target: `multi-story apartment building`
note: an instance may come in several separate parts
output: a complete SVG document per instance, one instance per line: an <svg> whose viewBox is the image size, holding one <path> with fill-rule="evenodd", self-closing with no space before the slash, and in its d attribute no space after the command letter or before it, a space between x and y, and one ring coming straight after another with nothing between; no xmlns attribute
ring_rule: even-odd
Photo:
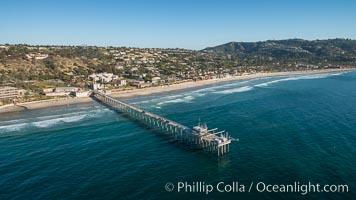
<svg viewBox="0 0 356 200"><path fill-rule="evenodd" d="M18 97L19 93L18 89L14 87L4 86L0 87L0 99L12 99Z"/></svg>

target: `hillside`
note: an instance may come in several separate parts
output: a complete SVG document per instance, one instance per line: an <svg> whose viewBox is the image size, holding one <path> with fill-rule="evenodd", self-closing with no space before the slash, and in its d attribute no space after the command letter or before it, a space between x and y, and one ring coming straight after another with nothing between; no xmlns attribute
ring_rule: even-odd
<svg viewBox="0 0 356 200"><path fill-rule="evenodd" d="M278 59L286 59L290 60L295 59L303 59L311 62L315 61L326 60L330 62L355 62L356 58L356 40L344 39L315 40L312 41L300 39L289 39L287 40L270 40L258 42L232 42L216 46L203 49L202 51L220 53L226 53L242 57L268 57Z"/></svg>
<svg viewBox="0 0 356 200"><path fill-rule="evenodd" d="M66 46L36 46L23 44L13 45L8 44L0 45L0 85L8 85L32 91L39 91L45 87L53 87L53 85L68 85L81 87L87 87L90 83L88 79L88 74L105 72L113 73L130 81L140 80L149 81L154 77L158 77L165 83L186 80L203 80L210 77L223 77L227 75L236 75L244 73L271 72L350 67L356 66L356 41L345 39L319 40L312 41L297 39L281 40L258 42L232 42L214 47L210 47L200 51L180 49L135 48L127 47Z"/></svg>

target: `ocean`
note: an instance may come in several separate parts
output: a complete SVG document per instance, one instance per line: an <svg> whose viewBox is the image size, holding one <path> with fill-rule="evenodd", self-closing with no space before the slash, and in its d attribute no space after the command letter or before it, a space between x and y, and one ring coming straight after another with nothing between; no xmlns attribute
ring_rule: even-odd
<svg viewBox="0 0 356 200"><path fill-rule="evenodd" d="M132 120L126 116L98 103L93 103L63 106L25 111L21 113L0 115L0 199L189 199L356 199L356 72L334 72L323 74L284 76L227 82L191 89L141 97L129 98L122 100L190 127L197 124L199 119L207 124L209 128L217 128L228 131L232 137L240 139L230 145L230 151L228 155L220 157L180 144L158 131ZM328 192L324 190L319 192L283 191L268 191L267 186L300 185L306 184L335 185L348 185L348 192ZM207 194L206 190L211 185L214 189Z"/></svg>

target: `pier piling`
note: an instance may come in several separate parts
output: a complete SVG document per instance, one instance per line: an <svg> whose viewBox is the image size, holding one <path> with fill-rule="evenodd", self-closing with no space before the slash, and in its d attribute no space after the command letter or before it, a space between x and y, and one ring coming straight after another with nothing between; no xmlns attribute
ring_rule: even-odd
<svg viewBox="0 0 356 200"><path fill-rule="evenodd" d="M193 147L202 149L206 152L210 152L218 156L219 156L229 153L229 146L232 141L237 140L228 135L225 131L215 132L217 128L208 130L206 124L204 125L199 124L192 129L173 121L152 113L146 111L136 107L113 98L100 91L93 91L91 95L104 104L108 105L113 108L127 114L138 121L140 121L152 127L156 128L160 130L166 134L171 136L176 140Z"/></svg>

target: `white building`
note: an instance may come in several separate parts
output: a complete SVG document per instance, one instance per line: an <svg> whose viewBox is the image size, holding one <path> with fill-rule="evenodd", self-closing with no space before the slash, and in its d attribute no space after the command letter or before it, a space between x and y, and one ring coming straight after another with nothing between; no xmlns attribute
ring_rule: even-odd
<svg viewBox="0 0 356 200"><path fill-rule="evenodd" d="M72 93L78 92L80 89L76 87L59 87L55 88L51 88L43 89L43 93L44 92L46 96L66 96L71 94Z"/></svg>
<svg viewBox="0 0 356 200"><path fill-rule="evenodd" d="M17 98L19 96L19 92L17 88L13 87L5 86L4 87L0 87L0 99L10 99Z"/></svg>
<svg viewBox="0 0 356 200"><path fill-rule="evenodd" d="M73 94L77 97L88 97L89 96L89 92L87 91L78 91Z"/></svg>
<svg viewBox="0 0 356 200"><path fill-rule="evenodd" d="M105 88L108 86L115 86L113 87L120 86L124 86L127 84L125 79L121 78L120 78L112 73L108 73L104 72L105 73L92 74L88 76L90 81L93 82L90 84L90 88L94 90Z"/></svg>
<svg viewBox="0 0 356 200"><path fill-rule="evenodd" d="M118 70L123 70L124 68L124 66L120 65L114 67Z"/></svg>
<svg viewBox="0 0 356 200"><path fill-rule="evenodd" d="M76 92L79 91L79 88L75 87L56 87L55 90L55 92L70 92L68 93L72 92Z"/></svg>
<svg viewBox="0 0 356 200"><path fill-rule="evenodd" d="M127 85L127 81L124 79L118 79L116 82L116 86L126 86Z"/></svg>
<svg viewBox="0 0 356 200"><path fill-rule="evenodd" d="M99 90L103 88L101 84L99 83L94 82L90 85L91 87L91 89L95 90Z"/></svg>
<svg viewBox="0 0 356 200"><path fill-rule="evenodd" d="M153 77L151 80L152 84L156 84L160 82L161 80L161 78L159 77Z"/></svg>
<svg viewBox="0 0 356 200"><path fill-rule="evenodd" d="M93 74L89 75L89 80L92 81L98 82L101 83L108 83L114 81L112 80L117 80L119 77L118 76L113 74L114 73L108 73L104 72L104 73Z"/></svg>
<svg viewBox="0 0 356 200"><path fill-rule="evenodd" d="M30 53L32 54L26 54L26 57L29 59L34 59L39 60L46 59L48 56L48 54L44 54L38 53L34 54Z"/></svg>

